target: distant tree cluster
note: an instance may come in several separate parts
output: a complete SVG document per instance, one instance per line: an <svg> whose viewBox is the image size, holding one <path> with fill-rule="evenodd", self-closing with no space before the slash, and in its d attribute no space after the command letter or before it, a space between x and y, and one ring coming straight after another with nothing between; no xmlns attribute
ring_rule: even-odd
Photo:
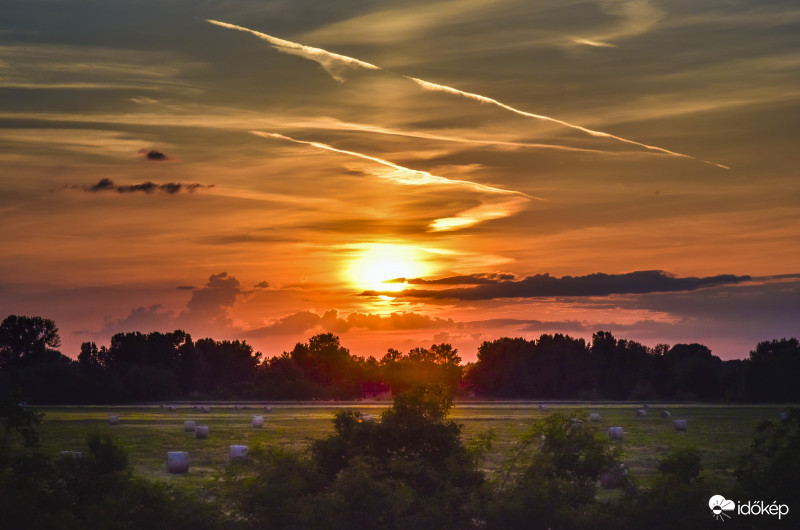
<svg viewBox="0 0 800 530"><path fill-rule="evenodd" d="M796 338L761 342L746 360L722 361L702 344L659 345L653 348L600 331L593 335L591 343L565 335L542 335L539 339L503 338L481 344L476 362L463 366L457 350L445 343L413 348L407 354L391 348L381 358L353 356L332 333L316 335L288 352L265 359L244 341L218 341L208 338L194 341L186 331L117 333L106 347L84 342L76 362L59 352L60 340L54 321L43 318L11 315L0 324L0 393L20 387L28 400L37 403L105 403L138 402L178 399L267 399L271 400L358 399L366 385L380 385L398 394L420 385L442 385L456 395L472 394L488 398L532 399L685 400L746 402L800 402L800 345Z"/></svg>

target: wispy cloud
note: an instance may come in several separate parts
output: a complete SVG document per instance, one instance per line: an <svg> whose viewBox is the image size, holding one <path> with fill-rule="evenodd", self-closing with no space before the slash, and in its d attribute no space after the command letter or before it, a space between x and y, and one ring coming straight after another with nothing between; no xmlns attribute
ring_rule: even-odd
<svg viewBox="0 0 800 530"><path fill-rule="evenodd" d="M211 23L225 28L232 29L248 33L268 42L280 51L286 53L300 56L318 63L337 81L345 81L341 74L342 69L361 68L380 70L378 66L350 57L286 40L240 26L210 19L206 20Z"/></svg>
<svg viewBox="0 0 800 530"><path fill-rule="evenodd" d="M213 184L209 184L189 183L190 184L172 182L159 184L149 181L134 184L118 185L110 178L102 178L96 184L79 187L84 191L95 193L99 192L114 191L118 193L132 193L139 192L151 194L157 191L171 195L182 192L193 192L199 189L215 187Z"/></svg>
<svg viewBox="0 0 800 530"><path fill-rule="evenodd" d="M571 43L598 47L614 47L613 41L632 37L646 33L654 27L665 15L664 11L653 6L649 0L599 0L598 4L602 10L614 16L619 17L619 21L610 28L588 37L575 37L571 39Z"/></svg>
<svg viewBox="0 0 800 530"><path fill-rule="evenodd" d="M352 151L338 149L326 144L295 139L278 133L269 133L258 131L250 131L254 134L265 138L282 140L356 157L373 162L391 169L391 171L372 172L377 176L390 180L398 184L419 186L432 185L459 186L477 192L507 196L502 200L487 200L479 206L461 212L455 216L438 219L432 222L429 228L433 231L445 231L461 229L484 221L506 217L519 211L524 203L531 199L544 200L539 198L530 196L521 192L499 188L466 180L452 179L434 175L429 172L407 168L383 159Z"/></svg>

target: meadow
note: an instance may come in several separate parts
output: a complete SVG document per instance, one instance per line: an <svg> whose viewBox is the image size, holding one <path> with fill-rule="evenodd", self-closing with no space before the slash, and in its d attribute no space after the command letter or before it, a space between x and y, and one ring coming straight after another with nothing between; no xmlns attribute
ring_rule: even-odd
<svg viewBox="0 0 800 530"><path fill-rule="evenodd" d="M299 450L332 431L332 420L336 411L351 409L377 417L390 404L370 402L292 402L270 403L271 411L265 411L265 403L210 402L211 412L205 413L195 409L192 403L172 403L176 411L160 405L47 407L37 408L46 415L40 428L41 444L37 450L55 456L61 451L85 451L85 440L90 433L110 434L116 442L127 450L132 471L151 480L164 481L182 489L196 491L219 480L228 465L228 445L243 444L252 448L269 445ZM723 486L734 481L733 472L740 455L751 445L757 424L763 420L777 420L787 405L650 404L648 415L642 419L635 415L641 403L588 403L492 402L462 401L454 404L449 417L463 425L463 439L467 444L485 434L493 432L493 443L484 463L485 471L495 473L513 453L521 437L535 421L553 413L582 416L588 420L589 412L600 412L601 422L591 423L599 437L607 437L608 426L622 426L625 432L624 441L612 441L635 480L645 485L654 472L659 459L672 448L697 447L702 453L705 480ZM192 467L187 475L169 475L165 470L166 451L188 451ZM194 434L183 431L183 420L195 420L198 425L209 425L209 439L196 440ZM688 425L687 432L673 430L674 419L685 419ZM264 416L264 428L253 428L250 422L254 415ZM118 415L119 425L108 425L109 414ZM669 410L671 418L661 419L661 410Z"/></svg>

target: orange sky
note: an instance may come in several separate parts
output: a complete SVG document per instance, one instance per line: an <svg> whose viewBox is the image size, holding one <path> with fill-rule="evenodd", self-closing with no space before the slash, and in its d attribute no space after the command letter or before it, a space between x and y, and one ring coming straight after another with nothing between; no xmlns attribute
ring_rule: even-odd
<svg viewBox="0 0 800 530"><path fill-rule="evenodd" d="M745 357L758 341L800 335L800 220L797 147L800 134L800 11L790 2L656 2L647 0L579 2L476 0L323 4L315 1L214 3L102 2L71 0L63 2L12 1L3 12L0 35L0 314L38 315L56 320L67 355L76 356L82 341L106 343L114 332L185 329L195 337L243 338L271 357L318 332L333 331L355 354L380 356L387 351L450 341L468 361L484 339L561 332L588 338L599 329L646 343L702 342L723 358Z"/></svg>

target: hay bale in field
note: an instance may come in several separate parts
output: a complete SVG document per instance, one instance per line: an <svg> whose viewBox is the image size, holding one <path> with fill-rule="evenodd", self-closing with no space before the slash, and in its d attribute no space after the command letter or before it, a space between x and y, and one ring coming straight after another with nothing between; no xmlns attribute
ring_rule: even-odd
<svg viewBox="0 0 800 530"><path fill-rule="evenodd" d="M359 422L370 422L374 421L375 417L373 415L367 414L363 414L359 420Z"/></svg>
<svg viewBox="0 0 800 530"><path fill-rule="evenodd" d="M624 464L620 464L602 473L600 476L599 484L602 489L617 489L623 486L627 480L627 469Z"/></svg>
<svg viewBox="0 0 800 530"><path fill-rule="evenodd" d="M211 407L207 405L203 405L200 410L204 413L210 413L211 411Z"/></svg>
<svg viewBox="0 0 800 530"><path fill-rule="evenodd" d="M546 408L547 407L543 404L539 404L538 407L539 410L545 410Z"/></svg>
<svg viewBox="0 0 800 530"><path fill-rule="evenodd" d="M165 405L164 404L160 404L159 407L160 409L164 409L165 407Z"/></svg>
<svg viewBox="0 0 800 530"><path fill-rule="evenodd" d="M590 414L590 421L593 422L599 422L601 418L601 415L599 414L600 413L594 412Z"/></svg>
<svg viewBox="0 0 800 530"><path fill-rule="evenodd" d="M171 451L166 453L166 471L171 474L187 473L189 470L190 461L188 452L176 451Z"/></svg>
<svg viewBox="0 0 800 530"><path fill-rule="evenodd" d="M113 414L108 416L108 421L109 425L115 425L119 424L119 419L118 415Z"/></svg>
<svg viewBox="0 0 800 530"><path fill-rule="evenodd" d="M253 416L251 423L252 427L255 428L262 428L264 425L264 420L263 416Z"/></svg>
<svg viewBox="0 0 800 530"><path fill-rule="evenodd" d="M671 416L670 412L665 410L660 413L660 417L663 419L667 419L671 417Z"/></svg>
<svg viewBox="0 0 800 530"><path fill-rule="evenodd" d="M169 411L171 412L175 412L177 411L177 407L174 405L170 405L168 408Z"/></svg>
<svg viewBox="0 0 800 530"><path fill-rule="evenodd" d="M243 408L243 406L238 404L236 404L233 406L234 410L242 410Z"/></svg>
<svg viewBox="0 0 800 530"><path fill-rule="evenodd" d="M185 420L183 424L183 428L184 432L194 432L196 428L196 421L192 420Z"/></svg>
<svg viewBox="0 0 800 530"><path fill-rule="evenodd" d="M231 462L237 460L241 460L245 459L248 455L249 450L247 446L243 445L229 445L229 458Z"/></svg>
<svg viewBox="0 0 800 530"><path fill-rule="evenodd" d="M687 431L687 424L686 420L678 419L674 421L674 430L677 431Z"/></svg>
<svg viewBox="0 0 800 530"><path fill-rule="evenodd" d="M199 440L206 439L208 438L209 434L209 427L207 426L197 425L195 429L195 438Z"/></svg>
<svg viewBox="0 0 800 530"><path fill-rule="evenodd" d="M268 405L264 406L264 411L266 412L270 412L272 411L272 407Z"/></svg>
<svg viewBox="0 0 800 530"><path fill-rule="evenodd" d="M83 458L82 452L78 451L61 451L60 454L63 458L71 460L78 460Z"/></svg>
<svg viewBox="0 0 800 530"><path fill-rule="evenodd" d="M648 410L650 409L650 405L648 404L644 404L642 407L643 409Z"/></svg>
<svg viewBox="0 0 800 530"><path fill-rule="evenodd" d="M624 433L623 428L618 426L609 427L608 431L608 435L611 440L624 440Z"/></svg>
<svg viewBox="0 0 800 530"><path fill-rule="evenodd" d="M647 416L647 411L644 409L638 409L636 412L636 416L640 418L643 418Z"/></svg>

